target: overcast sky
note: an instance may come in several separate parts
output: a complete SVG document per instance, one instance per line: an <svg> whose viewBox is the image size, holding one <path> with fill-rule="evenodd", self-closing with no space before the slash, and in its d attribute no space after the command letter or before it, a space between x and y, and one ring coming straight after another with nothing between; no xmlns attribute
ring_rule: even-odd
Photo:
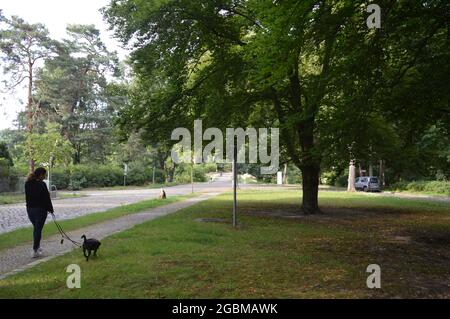
<svg viewBox="0 0 450 319"><path fill-rule="evenodd" d="M112 37L112 33L107 31L108 27L98 10L108 4L110 0L0 0L0 8L5 16L16 15L31 23L44 23L47 27L52 37L56 39L62 39L65 35L65 29L68 24L93 24L100 30L103 41L109 49L118 51L121 58L125 56L126 52L121 49L119 42ZM11 127L16 116L17 112L25 109L26 91L19 88L14 96L0 93L0 130Z"/></svg>

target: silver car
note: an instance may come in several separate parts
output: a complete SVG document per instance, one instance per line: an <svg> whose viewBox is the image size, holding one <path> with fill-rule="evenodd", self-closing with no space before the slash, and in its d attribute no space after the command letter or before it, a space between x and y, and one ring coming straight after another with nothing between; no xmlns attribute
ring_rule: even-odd
<svg viewBox="0 0 450 319"><path fill-rule="evenodd" d="M356 190L361 190L365 192L373 191L377 191L378 193L381 189L380 188L379 181L378 177L368 176L363 176L365 177L360 177L356 178L355 182L355 186Z"/></svg>

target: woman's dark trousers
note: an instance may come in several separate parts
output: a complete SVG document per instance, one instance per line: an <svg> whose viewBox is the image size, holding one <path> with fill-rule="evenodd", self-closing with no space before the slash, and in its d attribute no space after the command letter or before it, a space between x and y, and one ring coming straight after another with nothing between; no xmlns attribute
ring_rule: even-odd
<svg viewBox="0 0 450 319"><path fill-rule="evenodd" d="M47 216L47 212L45 209L41 208L27 208L28 217L33 225L34 228L33 233L33 237L34 241L33 246L33 250L35 251L40 247L40 243L42 235L42 230L46 220Z"/></svg>

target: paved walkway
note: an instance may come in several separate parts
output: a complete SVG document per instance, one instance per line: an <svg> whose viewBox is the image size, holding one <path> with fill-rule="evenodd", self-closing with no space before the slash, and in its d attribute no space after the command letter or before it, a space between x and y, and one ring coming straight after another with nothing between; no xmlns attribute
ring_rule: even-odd
<svg viewBox="0 0 450 319"><path fill-rule="evenodd" d="M81 229L68 232L69 237L78 240L84 233L88 238L93 237L101 239L114 233L123 231L136 225L177 211L208 199L219 194L219 192L210 192L188 199L152 209L139 213L132 214L86 227ZM66 239L63 244L60 243L61 235L55 235L43 240L41 244L45 252L45 256L38 259L31 258L31 253L30 244L22 245L13 248L0 251L0 279L4 278L29 268L77 248Z"/></svg>

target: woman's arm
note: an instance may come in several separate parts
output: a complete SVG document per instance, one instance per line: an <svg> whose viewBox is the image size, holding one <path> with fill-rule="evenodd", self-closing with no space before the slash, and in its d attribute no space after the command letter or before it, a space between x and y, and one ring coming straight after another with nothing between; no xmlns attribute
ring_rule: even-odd
<svg viewBox="0 0 450 319"><path fill-rule="evenodd" d="M42 182L42 186L43 185L45 190L44 191L45 202L46 208L47 211L53 213L54 211L52 204L52 203L49 191L45 183L46 182Z"/></svg>

